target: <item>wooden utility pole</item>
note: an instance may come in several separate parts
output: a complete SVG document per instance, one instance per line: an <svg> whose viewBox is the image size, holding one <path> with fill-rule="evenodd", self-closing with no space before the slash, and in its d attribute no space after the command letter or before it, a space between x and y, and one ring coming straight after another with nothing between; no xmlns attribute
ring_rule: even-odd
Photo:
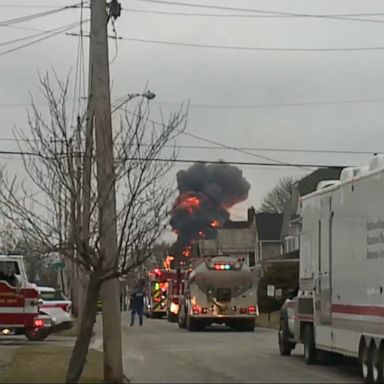
<svg viewBox="0 0 384 384"><path fill-rule="evenodd" d="M115 176L113 162L113 144L110 95L110 84L108 54L107 21L106 4L105 0L91 0L91 26L90 35L91 43L90 58L92 65L92 72L91 76L92 82L92 101L93 105L96 147L97 182L98 196L99 222L100 253L104 260L103 265L105 269L114 268L117 257L116 201L115 196ZM103 283L101 290L103 309L103 339L104 361L104 381L110 383L119 383L123 382L121 334L120 289L118 279L112 279Z"/></svg>

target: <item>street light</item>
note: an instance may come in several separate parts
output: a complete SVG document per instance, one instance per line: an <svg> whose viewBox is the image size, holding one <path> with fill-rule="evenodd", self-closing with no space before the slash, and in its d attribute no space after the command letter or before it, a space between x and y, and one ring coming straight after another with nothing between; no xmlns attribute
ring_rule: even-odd
<svg viewBox="0 0 384 384"><path fill-rule="evenodd" d="M112 113L119 109L127 103L134 98L138 97L142 97L147 99L148 101L153 100L156 96L157 95L149 90L145 91L147 92L142 93L128 94L126 99L121 103L112 109Z"/></svg>

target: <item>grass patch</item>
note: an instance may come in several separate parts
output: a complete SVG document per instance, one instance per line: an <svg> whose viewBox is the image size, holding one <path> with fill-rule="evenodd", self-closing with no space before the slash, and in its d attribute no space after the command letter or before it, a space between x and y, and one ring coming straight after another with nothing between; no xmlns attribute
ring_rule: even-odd
<svg viewBox="0 0 384 384"><path fill-rule="evenodd" d="M279 321L280 311L275 311L270 314L270 319L268 313L262 313L257 317L256 318L256 326L270 328L279 329Z"/></svg>
<svg viewBox="0 0 384 384"><path fill-rule="evenodd" d="M4 383L37 383L41 384L50 383L64 383L67 366L69 361L72 348L68 347L61 347L45 345L43 346L28 346L19 348L15 355L10 368L5 377ZM88 353L87 360L79 383L103 383L103 353L90 349Z"/></svg>

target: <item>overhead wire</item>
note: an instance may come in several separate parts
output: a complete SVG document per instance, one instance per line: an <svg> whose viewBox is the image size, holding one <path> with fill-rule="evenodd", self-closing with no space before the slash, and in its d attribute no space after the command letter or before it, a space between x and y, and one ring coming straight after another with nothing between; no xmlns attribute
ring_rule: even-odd
<svg viewBox="0 0 384 384"><path fill-rule="evenodd" d="M384 98L363 98L361 99L330 100L307 101L299 102L278 103L258 104L248 104L244 105L236 104L198 104L190 103L189 106L190 108L213 109L249 109L272 108L304 106L329 105L351 104L368 103L372 103L383 102ZM178 103L166 102L155 102L154 100L153 104L164 105L178 105Z"/></svg>
<svg viewBox="0 0 384 384"><path fill-rule="evenodd" d="M332 149L310 148L305 149L301 148L287 148L265 147L243 147L235 146L231 149L253 151L279 152L300 153L318 153L325 154L358 155L370 155L382 152L377 150L338 150ZM177 144L173 145L169 144L164 146L164 148L173 148L188 149L211 150L228 150L228 148L216 145L197 145ZM0 137L0 142L31 142L36 141L33 139L20 139L12 138ZM150 146L150 144L143 143L141 146Z"/></svg>
<svg viewBox="0 0 384 384"><path fill-rule="evenodd" d="M330 14L312 14L289 12L269 10L248 8L243 8L223 6L214 5L197 3L189 3L173 1L163 0L138 0L141 2L145 2L154 4L175 5L179 6L200 8L209 9L246 12L253 13L273 15L281 17L282 16L308 18L329 19L349 21L367 22L378 23L384 23L384 20L368 19L362 19L351 16L346 16L342 14L338 14L334 15Z"/></svg>
<svg viewBox="0 0 384 384"><path fill-rule="evenodd" d="M76 27L76 26L80 23L76 22L71 24L54 29L52 29L48 35L27 43L18 46L5 51L0 52L0 56L2 56L16 51L33 45L40 42L48 39L62 33L70 30Z"/></svg>
<svg viewBox="0 0 384 384"><path fill-rule="evenodd" d="M294 52L332 52L365 51L380 51L384 50L384 46L360 47L346 47L324 48L306 48L284 47L271 47L249 46L226 45L208 44L186 42L182 42L167 40L148 39L118 36L118 40L125 40L135 42L164 45L198 48L204 48L225 50L248 51ZM111 36L109 38L115 38L117 37Z"/></svg>
<svg viewBox="0 0 384 384"><path fill-rule="evenodd" d="M278 15L258 14L254 13L250 14L227 14L201 13L166 11L152 10L132 8L122 8L122 10L135 13L151 14L160 15L178 16L199 17L229 18L287 18L298 17L300 16L286 15ZM384 12L380 12L376 13L366 13L338 14L318 15L321 16L325 16L332 17L330 16L339 17L345 17L345 18L361 16L384 16ZM307 17L312 16L311 14Z"/></svg>
<svg viewBox="0 0 384 384"><path fill-rule="evenodd" d="M348 165L316 164L294 163L282 162L278 163L254 162L232 161L219 160L197 159L174 159L160 158L156 158L151 161L161 162L184 163L201 163L222 164L245 165L252 166L275 167L317 168L336 168L345 167ZM41 157L49 160L49 158L45 157L40 154L32 152L22 151L18 151L0 150L0 154L9 155ZM116 159L122 161L138 161L147 160L146 158L142 157L123 157ZM76 157L76 152L72 154Z"/></svg>
<svg viewBox="0 0 384 384"><path fill-rule="evenodd" d="M247 151L239 149L235 147L224 144L204 137L184 131L180 131L180 133L187 136L192 137L198 140L206 142L234 151L248 155L254 157L264 160L270 161L279 164L286 164L285 162L266 156L260 155ZM155 125L159 126L163 126L163 124L152 119L148 119L148 121ZM136 116L136 113L128 110L126 110L127 113L131 115ZM300 165L299 164L298 168L304 169L306 167Z"/></svg>
<svg viewBox="0 0 384 384"><path fill-rule="evenodd" d="M72 8L76 8L79 4L73 4L75 5L71 5L62 7L47 11L37 13L19 17L6 20L0 20L0 27L8 26L11 25L28 21L47 16L67 10Z"/></svg>

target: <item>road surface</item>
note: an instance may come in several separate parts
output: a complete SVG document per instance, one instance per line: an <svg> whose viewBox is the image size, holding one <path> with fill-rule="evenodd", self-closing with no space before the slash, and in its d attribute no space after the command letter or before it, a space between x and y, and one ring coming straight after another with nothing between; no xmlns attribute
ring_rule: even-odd
<svg viewBox="0 0 384 384"><path fill-rule="evenodd" d="M178 325L164 320L145 319L143 328L137 325L129 327L128 316L125 312L122 319L123 327L123 354L124 372L132 383L216 383L220 382L257 383L362 383L356 362L347 361L334 362L329 365L309 366L305 364L301 346L294 350L291 357L281 357L278 351L276 330L257 328L254 333L239 333L221 327L213 328L200 332L189 333L185 330L179 329Z"/></svg>

